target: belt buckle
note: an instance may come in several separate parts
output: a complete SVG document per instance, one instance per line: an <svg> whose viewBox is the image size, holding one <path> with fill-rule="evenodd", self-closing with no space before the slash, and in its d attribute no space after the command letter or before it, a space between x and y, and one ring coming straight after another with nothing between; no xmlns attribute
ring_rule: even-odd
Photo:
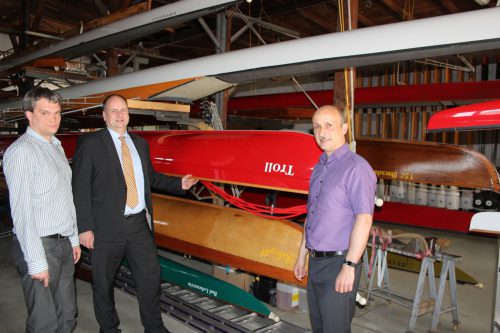
<svg viewBox="0 0 500 333"><path fill-rule="evenodd" d="M314 250L309 250L310 254L313 258L316 258L316 255Z"/></svg>

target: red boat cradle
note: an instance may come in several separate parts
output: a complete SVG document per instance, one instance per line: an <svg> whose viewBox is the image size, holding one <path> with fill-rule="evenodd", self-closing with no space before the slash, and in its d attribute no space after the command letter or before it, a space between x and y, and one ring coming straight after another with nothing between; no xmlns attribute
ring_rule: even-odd
<svg viewBox="0 0 500 333"><path fill-rule="evenodd" d="M496 100L487 102L462 106L445 110L437 113L432 116L428 124L428 131L440 131L471 130L497 128L500 121L500 100Z"/></svg>

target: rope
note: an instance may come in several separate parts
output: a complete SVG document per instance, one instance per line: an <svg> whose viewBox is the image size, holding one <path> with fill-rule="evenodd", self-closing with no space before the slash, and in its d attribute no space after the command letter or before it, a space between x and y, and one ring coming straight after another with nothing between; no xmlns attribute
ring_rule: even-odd
<svg viewBox="0 0 500 333"><path fill-rule="evenodd" d="M432 252L427 243L427 241L422 235L415 233L404 233L393 235L390 231L385 233L382 228L378 226L374 226L371 230L371 234L372 248L369 262L368 275L369 278L373 272L373 265L375 256L376 248L377 244L381 250L385 252L394 239L414 239L419 241L421 248L420 252L415 252L415 258L422 260L428 256L433 256Z"/></svg>
<svg viewBox="0 0 500 333"><path fill-rule="evenodd" d="M255 215L267 218L274 219L288 219L296 217L305 214L307 210L306 205L300 205L287 208L279 208L256 204L248 202L240 198L234 196L226 192L222 189L210 182L205 181L201 181L203 185L213 193L221 197L226 201L239 208Z"/></svg>

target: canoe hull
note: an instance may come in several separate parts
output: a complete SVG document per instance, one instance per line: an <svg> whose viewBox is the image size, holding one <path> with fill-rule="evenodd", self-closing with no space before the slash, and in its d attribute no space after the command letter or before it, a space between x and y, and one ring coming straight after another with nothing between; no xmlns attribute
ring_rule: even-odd
<svg viewBox="0 0 500 333"><path fill-rule="evenodd" d="M252 273L269 277L292 284L304 284L295 279L293 270L302 238L302 226L288 221L278 221L262 218L237 209L229 208L162 195L154 194L153 199L155 219L155 239L158 246L183 253L192 255L218 264L231 266Z"/></svg>

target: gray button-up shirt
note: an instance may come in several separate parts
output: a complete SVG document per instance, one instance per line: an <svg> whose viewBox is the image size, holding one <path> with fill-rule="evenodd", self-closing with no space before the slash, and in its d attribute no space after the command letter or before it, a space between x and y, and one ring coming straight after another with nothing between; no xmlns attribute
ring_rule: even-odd
<svg viewBox="0 0 500 333"><path fill-rule="evenodd" d="M28 266L28 274L34 274L46 271L48 267L43 246L40 237L56 234L70 237L72 246L79 245L76 217L71 185L71 179L72 173L63 149L59 140L53 136L50 143L29 127L26 133L19 137L6 151L3 158L3 167L9 191L11 213L14 225L14 232L18 239Z"/></svg>

